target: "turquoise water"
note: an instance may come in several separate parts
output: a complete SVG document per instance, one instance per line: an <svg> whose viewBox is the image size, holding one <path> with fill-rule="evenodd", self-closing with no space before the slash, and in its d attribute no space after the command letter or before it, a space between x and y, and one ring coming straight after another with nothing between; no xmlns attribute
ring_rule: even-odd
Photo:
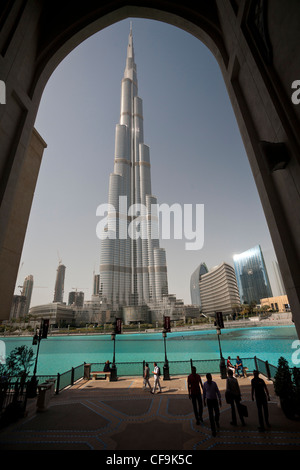
<svg viewBox="0 0 300 470"><path fill-rule="evenodd" d="M51 336L41 341L38 361L37 374L44 375L51 375L64 372L85 362L103 363L107 360L112 361L113 351L113 344L110 335L89 335L73 336ZM255 356L276 366L280 356L284 356L292 368L293 341L298 339L294 326L271 326L265 327L223 329L221 336L221 345L223 356L235 358L238 354L241 358L251 358ZM216 359L220 358L218 340L215 330L174 332L168 333L166 342L167 350L168 361L180 361ZM138 334L124 334L116 336L116 362L119 363L148 361L150 363L164 361L164 345L161 333L142 333ZM15 346L26 345L36 351L37 346L32 346L32 337L0 337L5 343L7 356Z"/></svg>

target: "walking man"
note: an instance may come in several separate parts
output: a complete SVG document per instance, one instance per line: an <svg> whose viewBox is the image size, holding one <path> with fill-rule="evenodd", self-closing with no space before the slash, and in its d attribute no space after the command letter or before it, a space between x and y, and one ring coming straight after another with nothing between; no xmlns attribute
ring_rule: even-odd
<svg viewBox="0 0 300 470"><path fill-rule="evenodd" d="M148 363L146 363L145 366L143 378L143 386L145 390L148 384L149 387L151 391L151 386L149 381L150 375L150 371Z"/></svg>
<svg viewBox="0 0 300 470"><path fill-rule="evenodd" d="M203 402L205 407L207 402L207 405L209 414L209 418L213 437L217 436L216 435L216 428L219 429L219 420L220 416L219 405L221 408L222 404L221 399L221 395L217 385L212 379L211 373L207 373L206 376L207 380L204 384L203 389Z"/></svg>
<svg viewBox="0 0 300 470"><path fill-rule="evenodd" d="M154 362L154 372L153 370L154 378L154 386L152 391L151 389L151 393L154 394L155 394L156 389L158 386L159 390L158 393L161 393L161 387L159 378L160 376L160 368L158 367L156 362Z"/></svg>
<svg viewBox="0 0 300 470"><path fill-rule="evenodd" d="M254 396L255 396L258 412L259 426L258 431L265 432L264 419L267 427L270 427L269 421L268 406L267 400L270 400L270 396L266 385L263 379L259 378L259 373L256 369L253 372L254 377L251 381L251 389L252 399L254 402ZM263 416L264 413L264 418Z"/></svg>
<svg viewBox="0 0 300 470"><path fill-rule="evenodd" d="M192 366L192 373L188 377L188 391L189 397L192 401L193 408L196 421L196 424L199 425L199 421L203 422L203 407L201 389L201 387L203 391L203 386L202 381L200 375L196 373L196 367Z"/></svg>
<svg viewBox="0 0 300 470"><path fill-rule="evenodd" d="M245 423L240 404L241 398L241 394L239 386L237 379L233 375L233 371L229 368L228 375L226 385L226 395L228 398L228 402L231 404L232 418L231 424L235 426L237 425L237 419L236 415L235 406L236 406L241 422L244 427Z"/></svg>

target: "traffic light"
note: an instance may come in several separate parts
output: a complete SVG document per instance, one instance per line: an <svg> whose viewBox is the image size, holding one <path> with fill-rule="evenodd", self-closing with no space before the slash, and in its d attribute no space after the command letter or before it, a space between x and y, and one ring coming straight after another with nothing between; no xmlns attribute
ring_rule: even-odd
<svg viewBox="0 0 300 470"><path fill-rule="evenodd" d="M122 332L122 319L120 318L116 318L115 327L115 334L121 334Z"/></svg>
<svg viewBox="0 0 300 470"><path fill-rule="evenodd" d="M47 337L48 330L49 326L49 319L44 319L46 320L42 320L42 334L41 338L44 339L48 338Z"/></svg>
<svg viewBox="0 0 300 470"><path fill-rule="evenodd" d="M171 330L170 317L168 316L164 316L164 328L166 332L171 332Z"/></svg>
<svg viewBox="0 0 300 470"><path fill-rule="evenodd" d="M219 327L220 328L224 328L224 325L222 312L215 312L215 326Z"/></svg>

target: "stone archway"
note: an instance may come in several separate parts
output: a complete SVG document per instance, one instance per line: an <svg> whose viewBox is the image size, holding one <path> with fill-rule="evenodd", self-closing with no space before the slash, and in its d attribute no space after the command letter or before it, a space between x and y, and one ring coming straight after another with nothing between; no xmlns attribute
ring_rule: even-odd
<svg viewBox="0 0 300 470"><path fill-rule="evenodd" d="M200 1L196 4L188 0L181 5L174 1L143 0L130 2L120 0L99 2L92 0L77 3L40 0L5 0L0 9L0 54L1 78L6 84L6 104L0 104L0 197L1 201L0 214L0 321L8 318L32 200L28 197L26 209L19 204L19 194L27 190L33 195L38 171L38 162L35 167L36 176L28 180L23 176L32 172L32 159L28 158L29 149L32 145L33 127L40 100L47 81L56 67L70 51L92 34L122 19L129 17L140 17L164 21L187 31L206 44L218 61L237 120L263 207L293 313L295 325L300 338L300 171L299 158L300 136L299 130L300 108L291 101L293 81L300 79L300 71L297 62L300 46L298 27L300 16L297 0L289 0L288 6L279 0L222 0Z"/></svg>

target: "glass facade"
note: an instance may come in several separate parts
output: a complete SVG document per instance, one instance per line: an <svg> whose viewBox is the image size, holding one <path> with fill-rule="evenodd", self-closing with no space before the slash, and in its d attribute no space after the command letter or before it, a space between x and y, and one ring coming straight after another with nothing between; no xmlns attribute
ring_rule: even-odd
<svg viewBox="0 0 300 470"><path fill-rule="evenodd" d="M252 301L259 303L261 298L272 297L272 292L262 252L260 245L258 245L244 252L233 257L234 265L240 295L241 303L249 303Z"/></svg>
<svg viewBox="0 0 300 470"><path fill-rule="evenodd" d="M208 272L208 271L207 267L205 263L201 263L196 269L191 276L190 285L191 301L192 305L199 305L201 308L201 303L200 292L199 283L201 275L202 275Z"/></svg>

